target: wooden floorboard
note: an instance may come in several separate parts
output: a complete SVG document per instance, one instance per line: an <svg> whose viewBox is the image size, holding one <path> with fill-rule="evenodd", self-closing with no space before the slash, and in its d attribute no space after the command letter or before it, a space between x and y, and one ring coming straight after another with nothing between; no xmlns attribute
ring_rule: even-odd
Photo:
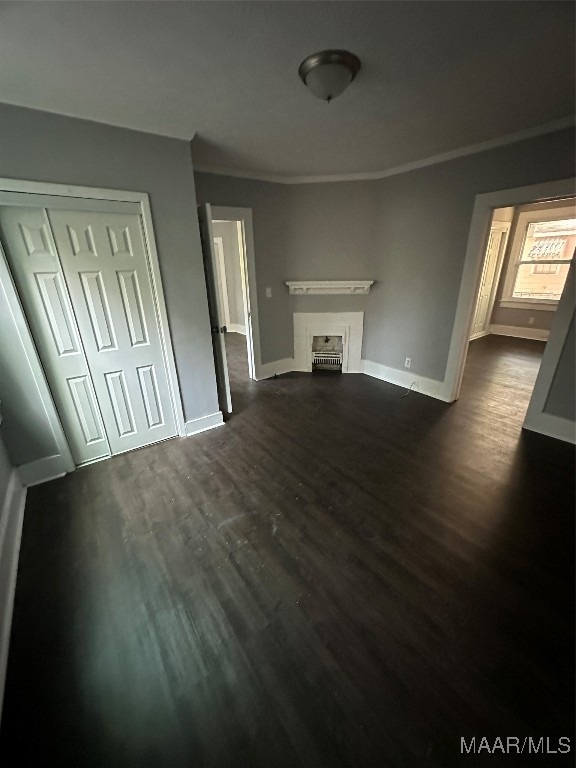
<svg viewBox="0 0 576 768"><path fill-rule="evenodd" d="M29 491L17 587L0 749L1 766L180 768L389 768L470 766L573 765L573 754L531 757L461 755L460 736L574 736L574 449L568 445L520 430L544 344L491 336L472 342L460 401L451 406L361 375L290 374L258 383L248 381L244 338L230 333L227 340L235 412L224 427L188 439L176 439L96 464Z"/></svg>

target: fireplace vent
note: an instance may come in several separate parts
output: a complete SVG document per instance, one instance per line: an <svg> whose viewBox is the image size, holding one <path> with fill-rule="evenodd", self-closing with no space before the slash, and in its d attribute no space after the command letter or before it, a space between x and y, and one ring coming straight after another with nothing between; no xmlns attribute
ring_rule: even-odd
<svg viewBox="0 0 576 768"><path fill-rule="evenodd" d="M314 352L313 355L312 366L313 370L323 370L341 372L342 370L342 352Z"/></svg>

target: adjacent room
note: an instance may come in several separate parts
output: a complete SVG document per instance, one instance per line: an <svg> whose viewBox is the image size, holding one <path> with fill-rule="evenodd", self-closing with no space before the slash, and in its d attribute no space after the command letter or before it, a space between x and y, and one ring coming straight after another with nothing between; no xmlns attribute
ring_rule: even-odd
<svg viewBox="0 0 576 768"><path fill-rule="evenodd" d="M492 216L472 323L467 365L476 368L476 376L486 381L481 393L481 401L486 405L491 398L491 409L502 411L504 428L523 420L529 405L547 341L562 294L567 288L568 272L576 250L576 208L574 198L551 202L541 201L515 207L496 208Z"/></svg>
<svg viewBox="0 0 576 768"><path fill-rule="evenodd" d="M563 0L518 3L424 0L231 1L0 2L0 765L67 768L449 768L470 765L574 765L575 593L576 294L575 7Z"/></svg>

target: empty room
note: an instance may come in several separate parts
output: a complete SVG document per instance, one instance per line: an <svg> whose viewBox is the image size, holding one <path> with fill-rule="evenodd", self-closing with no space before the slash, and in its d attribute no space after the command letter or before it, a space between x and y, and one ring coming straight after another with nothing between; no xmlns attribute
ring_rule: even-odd
<svg viewBox="0 0 576 768"><path fill-rule="evenodd" d="M293 0L0 2L0 763L3 768L433 768L575 764L575 590L576 296L575 7L571 1Z"/></svg>

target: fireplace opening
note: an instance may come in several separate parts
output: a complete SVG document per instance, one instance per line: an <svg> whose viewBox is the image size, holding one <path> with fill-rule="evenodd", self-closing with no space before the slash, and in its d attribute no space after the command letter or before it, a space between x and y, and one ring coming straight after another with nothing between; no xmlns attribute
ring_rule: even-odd
<svg viewBox="0 0 576 768"><path fill-rule="evenodd" d="M342 373L343 349L343 337L335 335L312 336L312 372L316 371Z"/></svg>

